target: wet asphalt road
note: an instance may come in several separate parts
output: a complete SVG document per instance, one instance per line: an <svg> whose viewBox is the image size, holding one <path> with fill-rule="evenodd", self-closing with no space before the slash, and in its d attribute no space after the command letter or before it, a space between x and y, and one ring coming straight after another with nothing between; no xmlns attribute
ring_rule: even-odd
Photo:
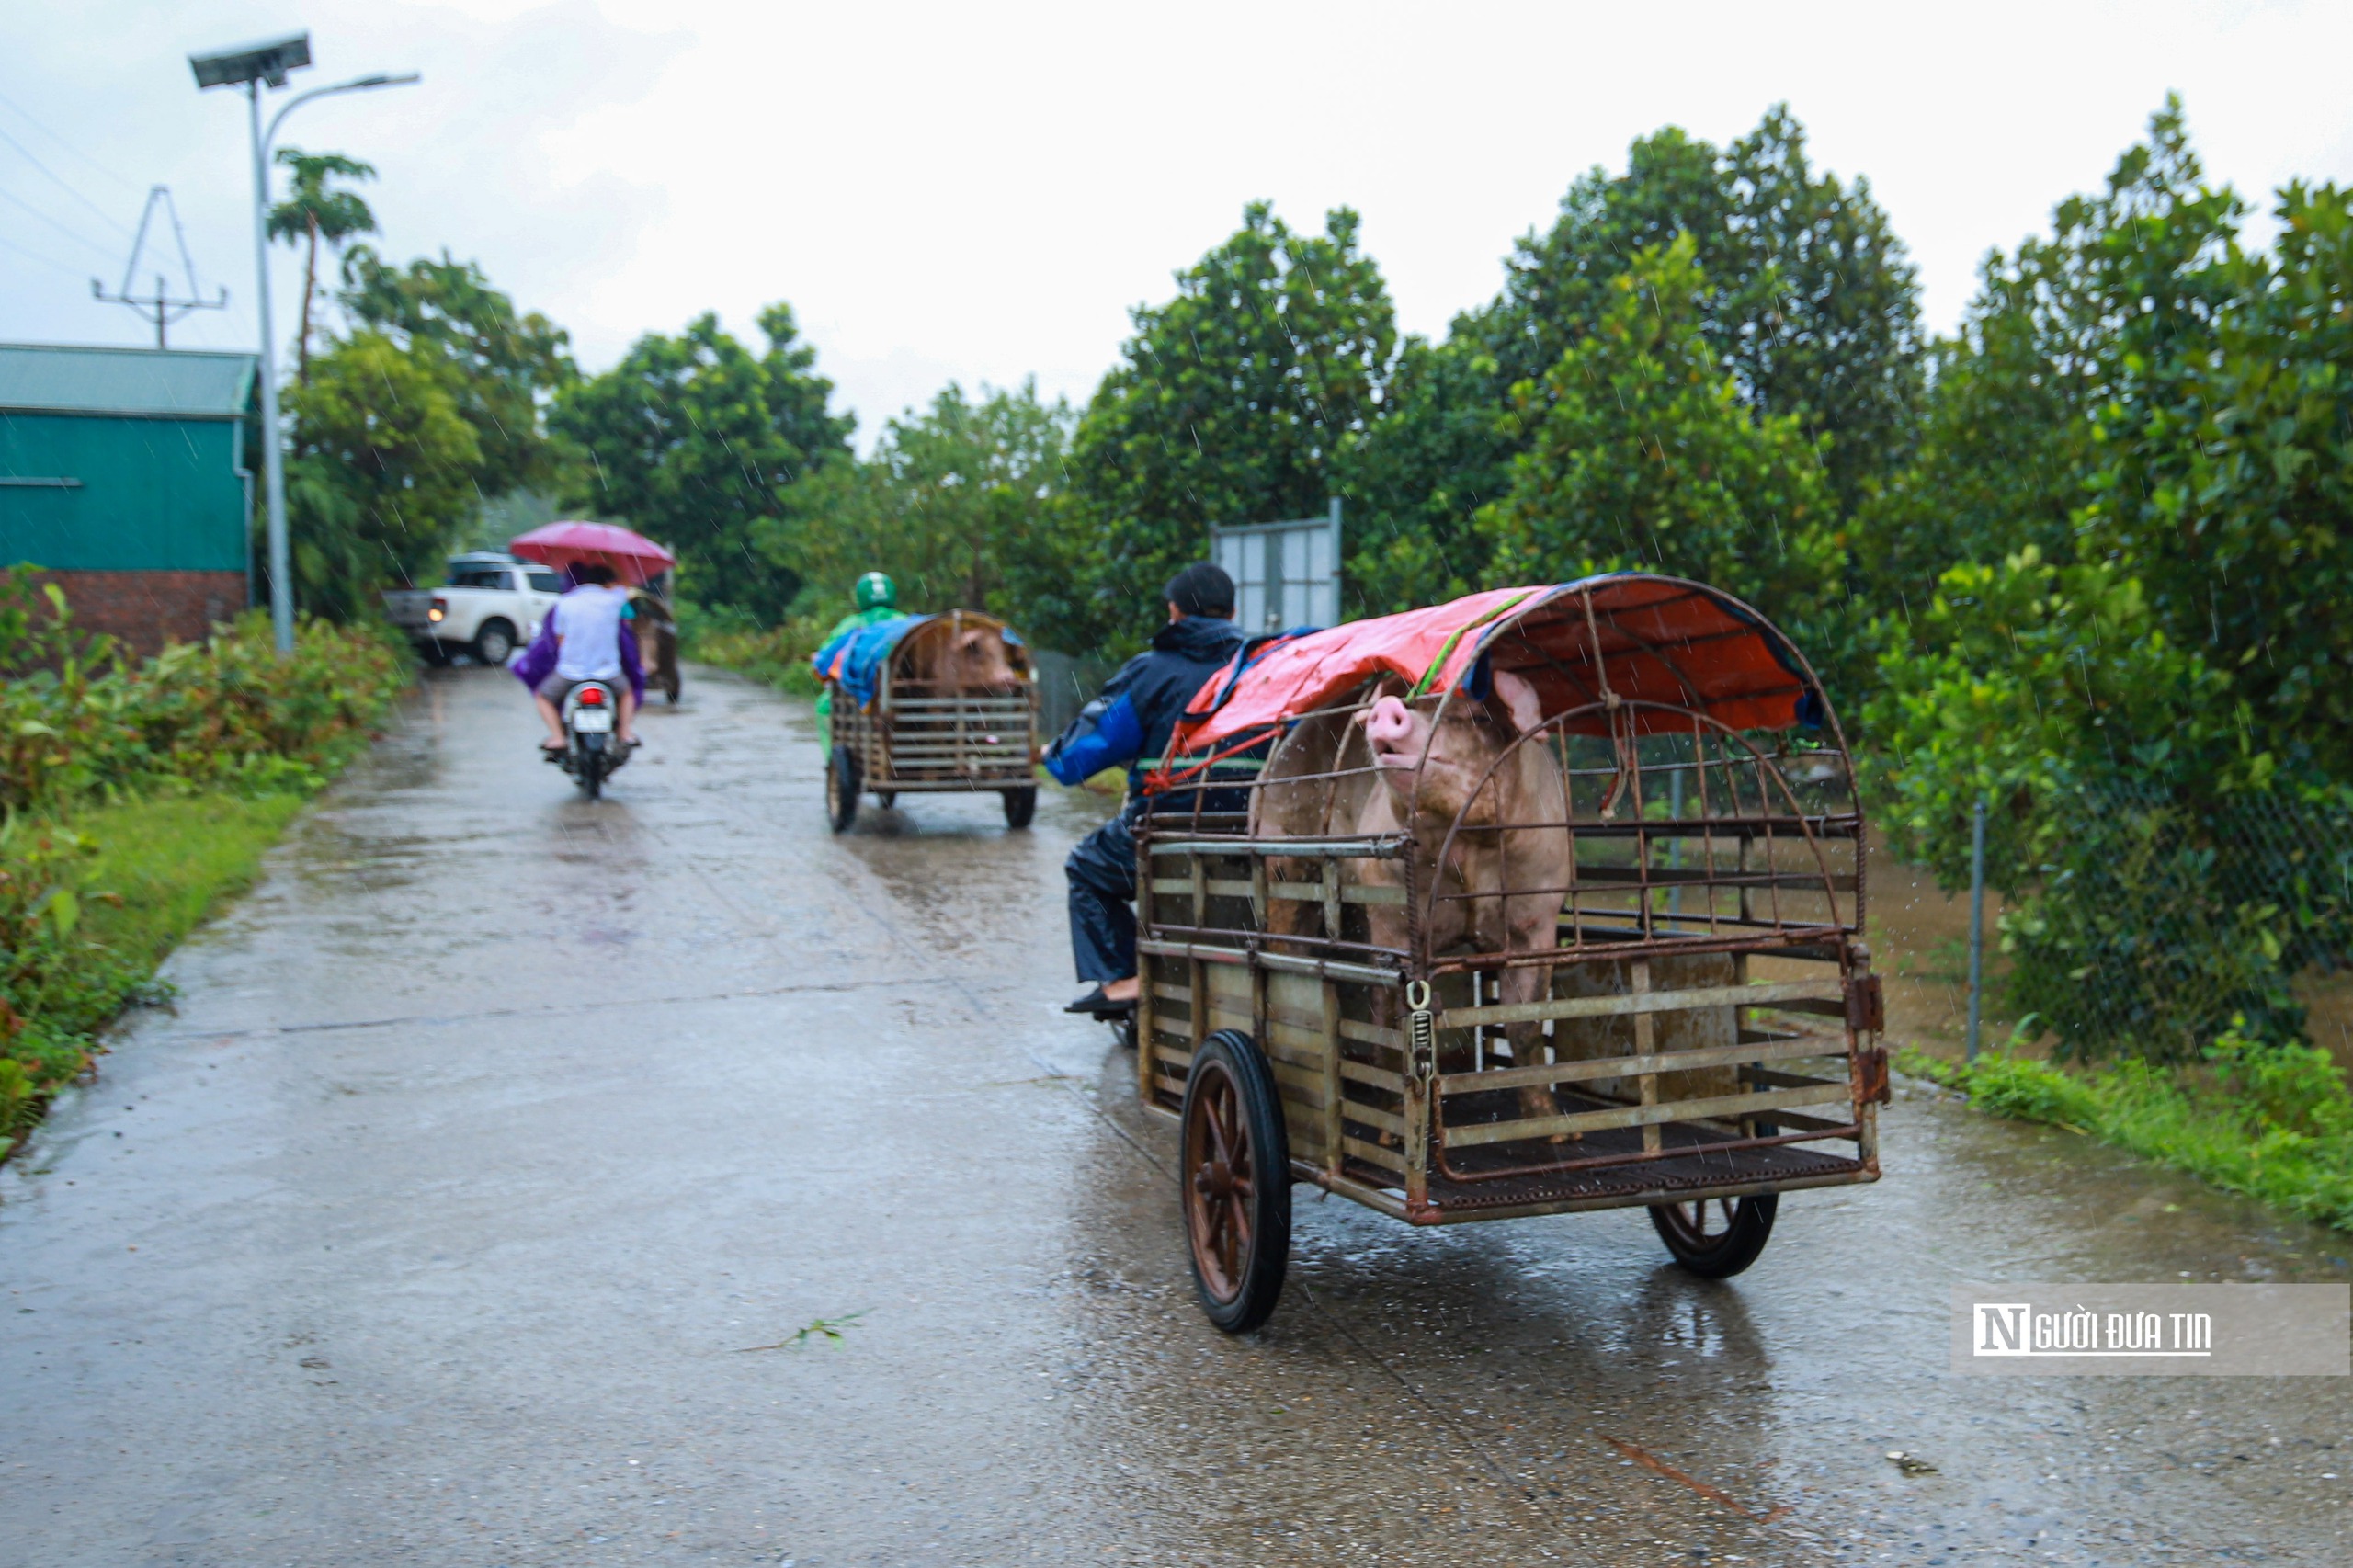
<svg viewBox="0 0 2353 1568"><path fill-rule="evenodd" d="M829 836L806 707L705 671L597 806L533 758L525 699L496 672L435 672L402 725L295 829L259 890L173 959L176 1008L144 1015L0 1183L0 1564L535 1564L2345 1562L2353 1404L2343 1381L1957 1379L1945 1370L1947 1289L1963 1280L2344 1279L2345 1242L2141 1168L2070 1135L1993 1124L1909 1089L1887 1117L1882 1184L1790 1198L1761 1264L1722 1286L1682 1278L1635 1211L1419 1232L1301 1187L1290 1292L1267 1331L1236 1342L1210 1331L1188 1298L1165 1127L1133 1109L1129 1057L1070 1019L1058 862L1106 803L1050 793L1033 832L1006 834L994 801L912 801Z"/></svg>

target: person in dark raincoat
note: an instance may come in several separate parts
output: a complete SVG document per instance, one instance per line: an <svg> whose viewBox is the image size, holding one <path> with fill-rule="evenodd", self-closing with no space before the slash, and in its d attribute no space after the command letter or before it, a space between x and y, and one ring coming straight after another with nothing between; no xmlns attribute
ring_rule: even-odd
<svg viewBox="0 0 2353 1568"><path fill-rule="evenodd" d="M1047 751L1043 764L1057 781L1072 786L1110 767L1126 767L1129 790L1120 812L1084 838L1066 859L1069 918L1077 978L1093 988L1065 1011L1110 1018L1133 1011L1137 998L1135 824L1142 809L1141 778L1161 761L1176 722L1205 681L1231 662L1245 642L1234 620L1235 589L1230 575L1211 562L1188 566L1165 585L1169 618L1147 651L1128 662Z"/></svg>

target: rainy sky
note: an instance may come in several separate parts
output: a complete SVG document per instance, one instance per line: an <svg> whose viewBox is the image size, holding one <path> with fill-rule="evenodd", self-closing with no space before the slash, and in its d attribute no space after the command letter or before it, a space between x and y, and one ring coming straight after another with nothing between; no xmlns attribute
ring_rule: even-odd
<svg viewBox="0 0 2353 1568"><path fill-rule="evenodd" d="M369 192L394 258L448 248L570 329L585 368L608 366L635 335L712 309L746 337L762 302L790 299L862 432L949 381L1018 382L1083 399L1115 356L1131 304L1167 296L1170 275L1231 231L1253 197L1311 228L1331 204L1356 206L1407 330L1440 335L1453 312L1493 297L1510 241L1550 218L1571 178L1596 163L1620 167L1628 141L1670 121L1722 142L1786 99L1808 129L1818 165L1867 176L1918 262L1931 325L1956 321L1984 249L2042 228L2056 199L2096 184L2170 88L2181 90L2210 171L2256 193L2290 177L2353 179L2353 117L2340 78L2353 50L2353 6L2340 4L1603 5L1567 4L799 5L714 0L77 0L70 6L8 0L0 105L0 341L152 342L129 311L90 298L91 278L119 285L147 187L172 186L201 289L228 286L231 304L176 328L176 346L244 347L253 335L249 182L243 100L195 90L184 57L306 28L318 62L298 86L413 67L424 85L306 105L282 140L370 160L382 173ZM298 266L283 252L275 275L279 328L290 335ZM142 269L185 288L175 251L152 238Z"/></svg>

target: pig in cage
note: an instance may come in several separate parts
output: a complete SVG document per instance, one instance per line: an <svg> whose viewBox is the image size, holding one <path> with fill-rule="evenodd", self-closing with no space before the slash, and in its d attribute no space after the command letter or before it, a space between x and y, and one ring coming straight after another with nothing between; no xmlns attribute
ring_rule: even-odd
<svg viewBox="0 0 2353 1568"><path fill-rule="evenodd" d="M1817 679L1794 645L1754 610L1705 585L1648 574L1616 574L1563 585L1503 591L1250 648L1197 698L1158 775L1139 841L1141 969L1137 1074L1144 1103L1180 1118L1188 1234L1201 1302L1222 1327L1260 1321L1280 1289L1290 1180L1305 1180L1418 1224L1643 1205L1678 1263L1710 1277L1740 1272L1763 1250L1780 1191L1876 1179L1875 1109L1888 1093L1878 993L1862 941L1864 822L1844 740Z"/></svg>
<svg viewBox="0 0 2353 1568"><path fill-rule="evenodd" d="M1009 827L1025 829L1033 819L1037 796L1035 767L1037 699L1029 648L1003 620L974 610L958 610L901 618L844 633L818 652L814 665L831 691L827 792L828 818L836 833L853 825L861 792L870 792L888 810L902 792L997 792Z"/></svg>

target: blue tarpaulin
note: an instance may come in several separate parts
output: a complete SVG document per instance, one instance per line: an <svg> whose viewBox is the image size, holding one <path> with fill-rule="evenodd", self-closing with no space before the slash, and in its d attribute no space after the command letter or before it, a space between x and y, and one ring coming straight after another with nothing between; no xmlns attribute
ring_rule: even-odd
<svg viewBox="0 0 2353 1568"><path fill-rule="evenodd" d="M834 637L813 655L812 666L821 680L834 682L862 709L871 706L879 691L882 670L892 653L912 631L925 623L941 619L938 614L903 617L846 631ZM1023 640L1008 627L1003 627L992 618L978 618L982 623L990 627L1010 646L1023 646Z"/></svg>
<svg viewBox="0 0 2353 1568"><path fill-rule="evenodd" d="M813 667L821 679L835 683L862 709L870 705L878 693L882 668L890 654L910 631L935 616L906 616L841 632L813 655Z"/></svg>

